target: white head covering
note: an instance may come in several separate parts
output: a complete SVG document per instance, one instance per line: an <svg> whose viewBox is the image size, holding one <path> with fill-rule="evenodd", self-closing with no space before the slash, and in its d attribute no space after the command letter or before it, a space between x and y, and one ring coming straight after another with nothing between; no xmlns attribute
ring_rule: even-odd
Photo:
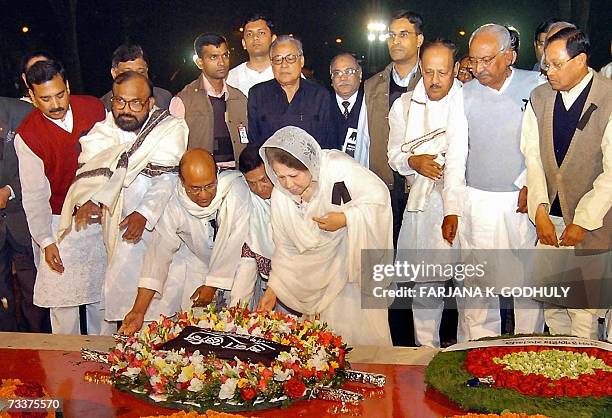
<svg viewBox="0 0 612 418"><path fill-rule="evenodd" d="M293 195L281 185L276 174L272 168L271 164L265 152L267 148L276 148L281 149L289 153L305 165L312 177L312 181L318 181L319 179L322 156L322 151L319 145L313 137L304 130L300 128L292 126L288 126L280 129L273 134L260 148L260 155L265 164L266 173L274 185L278 189L295 200L296 196Z"/></svg>

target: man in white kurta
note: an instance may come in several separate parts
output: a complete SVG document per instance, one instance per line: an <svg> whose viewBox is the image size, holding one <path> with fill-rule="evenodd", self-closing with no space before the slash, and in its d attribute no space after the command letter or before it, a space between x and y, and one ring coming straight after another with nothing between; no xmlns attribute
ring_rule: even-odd
<svg viewBox="0 0 612 418"><path fill-rule="evenodd" d="M15 138L15 148L18 158L23 205L34 244L34 258L37 265L37 273L33 293L33 304L42 307L49 307L52 332L58 334L99 334L101 320L100 301L105 268L104 246L101 241L102 229L98 223L85 231L73 231L61 244L55 238L64 201L78 166L78 141L80 136L90 130L105 114L102 103L94 97L71 95L60 64L55 61L43 60L32 65L26 75L30 94L36 107L20 125ZM81 314L80 307L85 307L85 318ZM86 324L86 330L81 328L81 323Z"/></svg>
<svg viewBox="0 0 612 418"><path fill-rule="evenodd" d="M138 293L131 311L126 315L121 331L130 334L138 330L144 322L158 319L160 314L170 315L181 309L190 309L193 300L193 306L204 306L212 302L219 307L227 305L229 294L234 285L234 279L242 248L249 231L250 197L248 188L241 174L230 169L217 174L214 159L208 151L196 148L187 152L180 161L180 179L156 227L144 259L138 285Z"/></svg>
<svg viewBox="0 0 612 418"><path fill-rule="evenodd" d="M108 255L108 265L104 287L104 334L116 331L112 322L122 320L130 308L135 297L143 259L150 241L152 232L170 197L177 180L178 163L186 148L188 131L185 122L154 106L151 84L147 78L134 72L126 72L116 78L113 85L112 112L87 135L80 140L82 151L79 161L82 165L64 203L59 234L60 238L71 226L71 215L75 207L80 207L75 216L75 228L81 228L90 217L103 216L104 238Z"/></svg>
<svg viewBox="0 0 612 418"><path fill-rule="evenodd" d="M476 79L463 85L463 104L461 112L451 112L447 127L450 146L447 155L445 187L448 197L457 202L464 201L460 228L457 219L445 219L457 232L463 256L470 250L478 250L475 256L486 257L475 261L488 262L484 281L475 284L483 291L488 286L495 286L498 293L502 286L522 285L524 265L509 252L489 251L484 256L482 250L512 250L534 248L535 230L526 213L525 163L520 150L520 133L522 116L531 91L538 85L538 73L511 68L513 53L510 47L510 34L502 25L488 24L477 29L471 36L469 53L473 71ZM466 328L469 332L468 339L500 335L501 323L499 297L467 298L465 309ZM515 333L543 332L543 315L537 304L524 298L514 298Z"/></svg>
<svg viewBox="0 0 612 418"><path fill-rule="evenodd" d="M272 228L270 214L270 199L274 187L267 175L263 161L259 155L257 147L248 146L241 152L238 163L239 169L242 173L250 190L251 208L249 230L247 239L242 248L240 262L236 274L234 287L232 288L230 304L231 306L247 303L251 309L256 309L261 296L267 287L271 264L270 260L274 251L274 243L272 237Z"/></svg>
<svg viewBox="0 0 612 418"><path fill-rule="evenodd" d="M433 41L425 44L421 52L421 68L422 78L412 92L405 93L393 104L389 116L390 131L388 149L389 166L406 177L411 188L399 235L397 260L412 261L408 257L417 255L415 251L402 252L401 250L430 250L422 254L433 262L442 263L458 261L457 255L450 249L458 247L451 237L445 241L442 231L442 223L445 215L459 215L459 208L451 202L444 202L442 192L445 155L448 147L446 128L449 111L454 111L462 100L461 83L455 79L459 67L455 59L456 46L451 41ZM439 329L444 305L444 298L418 296L430 287L444 287L446 278L416 277L415 294L413 305L414 331L417 344L432 347L440 347ZM462 330L458 329L458 341L462 340Z"/></svg>

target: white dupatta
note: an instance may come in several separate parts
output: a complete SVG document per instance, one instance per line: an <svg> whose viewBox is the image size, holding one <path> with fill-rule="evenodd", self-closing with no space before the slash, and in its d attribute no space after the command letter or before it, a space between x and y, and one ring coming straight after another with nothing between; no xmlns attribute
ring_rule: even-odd
<svg viewBox="0 0 612 418"><path fill-rule="evenodd" d="M428 99L425 88L423 78L417 84L412 95L407 117L406 138L401 148L402 152L414 155L428 154L437 155L436 162L443 166L445 162L445 154L448 147L446 136L446 124L448 116L448 107L452 97L461 89L461 83L455 79L449 93L442 99L436 102ZM424 211L430 196L436 184L434 180L416 173L410 190L406 210L411 211ZM432 116L432 112L440 112Z"/></svg>
<svg viewBox="0 0 612 418"><path fill-rule="evenodd" d="M120 139L120 129L116 125L112 113L108 112L105 120L96 124L87 135L80 139L82 150L78 160L81 166L77 172L75 179L68 192L63 207L58 232L58 242L68 233L72 225L74 208L92 200L103 205L103 216L104 238L109 260L111 259L119 233L119 226L123 201L123 188L129 186L140 173L154 176L169 172L178 172L178 164L182 155L186 151L188 130L184 121L173 117L166 111L155 108L134 142L122 143Z"/></svg>
<svg viewBox="0 0 612 418"><path fill-rule="evenodd" d="M377 176L344 153L337 150L322 150L312 136L300 128L286 127L279 130L263 144L260 154L265 163L267 174L275 186L271 200L273 237L276 248L271 260L272 268L268 284L284 304L299 312L310 315L320 313L329 307L348 282L364 285L361 280L361 249L392 249L392 217L389 194L386 186ZM301 204L298 197L292 195L282 187L265 154L267 148L280 148L292 154L306 166L317 185L317 189L310 202ZM334 232L322 231L311 218L323 216L330 212L342 212L346 215L347 226ZM340 189L349 192L338 199L337 193Z"/></svg>

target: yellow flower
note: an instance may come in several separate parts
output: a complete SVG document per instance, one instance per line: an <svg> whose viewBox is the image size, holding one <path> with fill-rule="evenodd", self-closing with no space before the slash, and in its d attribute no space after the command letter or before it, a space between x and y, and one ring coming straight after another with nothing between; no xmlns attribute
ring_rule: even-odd
<svg viewBox="0 0 612 418"><path fill-rule="evenodd" d="M225 323L223 322L218 322L220 323L216 323L214 327L214 330L219 331L224 331L225 329Z"/></svg>
<svg viewBox="0 0 612 418"><path fill-rule="evenodd" d="M238 388L243 388L247 386L249 382L247 379L243 378L240 378L237 384Z"/></svg>
<svg viewBox="0 0 612 418"><path fill-rule="evenodd" d="M330 365L335 369L339 368L339 366L337 362L336 361L332 361L331 360Z"/></svg>

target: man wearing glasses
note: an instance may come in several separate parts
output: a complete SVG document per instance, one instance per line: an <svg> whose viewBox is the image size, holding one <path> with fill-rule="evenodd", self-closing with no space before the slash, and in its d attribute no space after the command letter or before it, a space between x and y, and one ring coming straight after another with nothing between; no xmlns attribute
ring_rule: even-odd
<svg viewBox="0 0 612 418"><path fill-rule="evenodd" d="M271 45L270 54L274 79L254 86L250 89L248 101L249 139L254 145L259 146L265 142L271 135L279 129L286 126L294 126L302 128L315 138L322 148L339 148L334 127L331 121L331 98L329 93L326 89L315 82L301 78L301 72L304 65L304 57L302 44L299 40L288 35L281 35Z"/></svg>
<svg viewBox="0 0 612 418"><path fill-rule="evenodd" d="M162 313L171 315L180 308L186 310L192 306L205 306L214 301L218 307L229 304L229 295L234 283L234 277L240 260L242 247L248 236L249 228L250 199L249 190L240 172L232 170L218 172L213 156L203 149L193 149L186 152L180 160L179 169L180 180L174 189L170 200L157 224L146 253L138 283L138 292L132 308L125 318L120 332L130 335L139 330L144 322L154 320ZM154 306L161 303L167 306L167 312L160 312Z"/></svg>
<svg viewBox="0 0 612 418"><path fill-rule="evenodd" d="M246 97L241 91L228 85L225 80L228 74L230 54L226 38L214 33L206 33L198 36L194 43L194 49L197 56L195 63L201 71L201 76L189 84L171 100L170 111L173 116L184 118L189 128L189 143L188 148L202 148L208 150L214 157L219 168L224 169L235 168L239 154L248 142L247 131Z"/></svg>
<svg viewBox="0 0 612 418"><path fill-rule="evenodd" d="M469 48L470 66L477 80L463 85L464 101L450 113L447 131L450 145L446 155L445 184L446 196L456 202L463 202L461 225L458 226L458 215L449 215L444 217L443 230L457 231L461 250L525 249L534 247L535 231L526 213L527 193L524 157L520 151L521 120L531 91L538 85L538 73L511 67L513 59L510 34L505 27L495 24L487 24L477 29L470 37ZM468 339L499 335L501 331L500 299L496 296L466 300L466 328L469 332ZM515 333L542 332L544 324L541 310L532 299L514 298ZM490 267L486 275L487 283L479 287L495 286L499 289L504 286L516 286L522 283L521 271ZM515 262L511 257L506 256L502 262ZM504 273L513 274L505 278Z"/></svg>
<svg viewBox="0 0 612 418"><path fill-rule="evenodd" d="M102 221L108 263L104 285L104 318L101 334L111 334L117 330L115 321L121 321L129 310L135 297L143 259L151 239L152 232L159 220L176 184L179 161L187 146L188 129L185 122L156 107L151 81L144 75L130 71L117 76L112 86L111 110L104 121L95 125L88 135L81 138L80 143L82 149L79 159L80 167L66 198L58 231L59 239L70 235L69 230L91 230L91 224ZM156 301L155 308L156 313L169 313L174 306L168 307L161 301Z"/></svg>
<svg viewBox="0 0 612 418"><path fill-rule="evenodd" d="M354 55L347 53L342 53L333 58L330 65L330 71L332 86L334 90L334 99L336 106L332 105L332 119L336 127L338 147L355 159L362 165L367 168L369 167L369 153L370 141L367 124L367 110L364 97L364 91L361 86L362 76L362 69Z"/></svg>
<svg viewBox="0 0 612 418"><path fill-rule="evenodd" d="M612 83L588 67L590 43L586 34L577 28L564 28L547 39L542 69L546 71L549 82L533 91L523 122L521 148L526 160L529 191L528 207L530 217L536 225L539 246L566 247L610 254L612 230L612 130L610 121L612 112ZM599 288L593 289L592 284L600 282L601 276L584 283L590 302L600 293L609 299L590 306L580 306L558 303L545 304L545 318L552 334L567 334L597 339L598 316L603 316L602 308L609 307L610 290L600 292Z"/></svg>

